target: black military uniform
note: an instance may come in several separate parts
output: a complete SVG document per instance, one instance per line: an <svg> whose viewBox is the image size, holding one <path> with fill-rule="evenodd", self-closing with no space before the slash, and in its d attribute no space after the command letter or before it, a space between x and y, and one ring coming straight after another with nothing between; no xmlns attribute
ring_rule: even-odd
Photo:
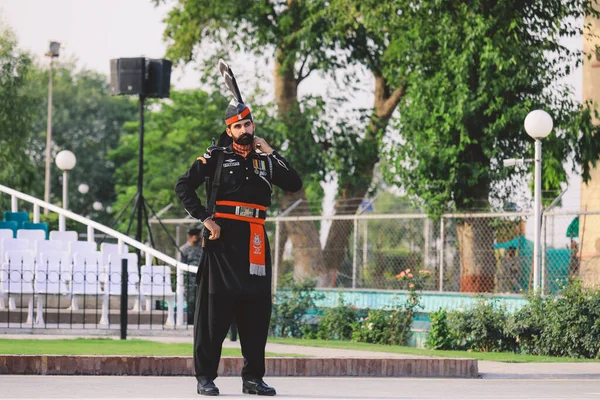
<svg viewBox="0 0 600 400"><path fill-rule="evenodd" d="M270 250L264 227L266 209L271 203L272 185L276 185L285 191L294 192L301 189L303 183L297 173L277 151L267 155L252 151L245 157L234 152L230 136L223 132L217 146L210 146L205 155L197 160L178 181L175 189L186 210L191 216L204 222L210 216L194 191L205 182L206 177L213 178L218 164L221 159L220 185L217 192L214 220L221 228L221 237L216 240L205 240L205 248L196 279L198 284L194 328L194 353L195 373L199 383L198 390L200 394L217 395L218 391L212 382L216 377L223 343L233 316L237 324L244 361L242 373L244 393L275 395L275 390L265 385L262 379L265 372L264 356L271 312L271 282L272 276ZM233 103L226 111L226 122L252 118L246 105Z"/></svg>

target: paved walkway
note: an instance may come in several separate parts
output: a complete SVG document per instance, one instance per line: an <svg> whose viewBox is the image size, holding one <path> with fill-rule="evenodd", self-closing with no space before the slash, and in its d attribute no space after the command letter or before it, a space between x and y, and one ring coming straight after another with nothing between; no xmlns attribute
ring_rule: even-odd
<svg viewBox="0 0 600 400"><path fill-rule="evenodd" d="M508 363L484 361L478 361L479 371L482 378L489 379L600 379L600 362L564 363ZM424 356L418 356L394 353L374 352L365 351L302 346L267 343L266 351L281 354L298 354L323 357L351 357L384 358L431 358ZM132 338L169 343L192 343L192 336L161 337L157 336L141 336ZM0 335L0 338L29 339L73 339L73 336L63 335ZM224 347L235 348L240 346L239 341L232 342L227 339L224 343Z"/></svg>

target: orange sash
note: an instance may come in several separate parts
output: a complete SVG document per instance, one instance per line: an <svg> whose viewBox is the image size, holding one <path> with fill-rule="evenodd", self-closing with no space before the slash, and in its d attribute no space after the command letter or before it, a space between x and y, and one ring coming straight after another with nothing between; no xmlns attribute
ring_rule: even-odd
<svg viewBox="0 0 600 400"><path fill-rule="evenodd" d="M240 215L231 213L218 212L213 215L217 218L233 219L248 222L250 225L250 238L249 249L250 275L266 276L266 269L265 252L266 254L264 231L263 227L265 222L263 218L252 217L244 215ZM249 209L257 209L261 211L266 211L266 207L254 204L230 201L217 201L215 205L232 206L241 209L240 214L246 214L253 211Z"/></svg>

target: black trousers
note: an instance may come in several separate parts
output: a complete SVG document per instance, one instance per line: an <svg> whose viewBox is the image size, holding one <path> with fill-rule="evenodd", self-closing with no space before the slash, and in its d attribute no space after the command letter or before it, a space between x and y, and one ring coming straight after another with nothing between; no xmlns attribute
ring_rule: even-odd
<svg viewBox="0 0 600 400"><path fill-rule="evenodd" d="M242 379L262 379L265 373L265 350L271 314L271 295L243 295L221 294L209 294L206 286L201 283L197 286L196 305L194 323L194 357L195 375L198 380L202 377L216 379L221 355L222 345L234 317L237 325L244 362L242 373Z"/></svg>

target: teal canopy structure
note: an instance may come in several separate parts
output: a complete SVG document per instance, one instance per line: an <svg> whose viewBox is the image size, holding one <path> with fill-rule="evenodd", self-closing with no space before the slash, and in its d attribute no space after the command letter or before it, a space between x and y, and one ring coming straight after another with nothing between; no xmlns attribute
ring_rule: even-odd
<svg viewBox="0 0 600 400"><path fill-rule="evenodd" d="M569 238L578 238L579 230L579 216L576 216L569 225L566 232L566 237Z"/></svg>
<svg viewBox="0 0 600 400"><path fill-rule="evenodd" d="M547 247L545 260L546 270L546 289L551 293L557 293L564 285L567 281L568 275L568 270L571 254L569 249L558 249ZM498 250L512 247L516 249L517 255L520 259L521 272L519 280L520 285L526 292L529 287L530 276L533 263L533 251L534 247L533 242L521 235L507 242L501 242L494 244L494 249Z"/></svg>

